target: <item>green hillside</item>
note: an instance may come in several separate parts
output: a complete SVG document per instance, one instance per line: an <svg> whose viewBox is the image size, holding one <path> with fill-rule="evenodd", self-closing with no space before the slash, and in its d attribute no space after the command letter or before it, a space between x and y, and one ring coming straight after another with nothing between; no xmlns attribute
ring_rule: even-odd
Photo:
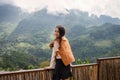
<svg viewBox="0 0 120 80"><path fill-rule="evenodd" d="M120 45L119 43L120 39L119 41L120 35L120 25L116 25L105 23L107 24L104 24L100 26L96 26L86 29L86 31L82 34L72 39L71 38L71 43L73 51L76 57L83 59L88 59L92 62L94 62L96 58L100 57L111 56L119 56L120 54Z"/></svg>

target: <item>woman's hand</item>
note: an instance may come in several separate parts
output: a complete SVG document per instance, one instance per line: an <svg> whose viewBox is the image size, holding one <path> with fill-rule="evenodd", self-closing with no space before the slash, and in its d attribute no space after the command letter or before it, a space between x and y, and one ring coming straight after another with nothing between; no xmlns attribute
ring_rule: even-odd
<svg viewBox="0 0 120 80"><path fill-rule="evenodd" d="M44 68L45 69L55 69L49 66Z"/></svg>
<svg viewBox="0 0 120 80"><path fill-rule="evenodd" d="M52 41L49 45L50 48L53 48L54 46L54 41Z"/></svg>

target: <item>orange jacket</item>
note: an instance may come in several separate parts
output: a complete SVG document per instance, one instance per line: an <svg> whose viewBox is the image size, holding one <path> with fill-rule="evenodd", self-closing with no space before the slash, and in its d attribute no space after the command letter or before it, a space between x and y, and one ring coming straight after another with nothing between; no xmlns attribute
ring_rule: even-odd
<svg viewBox="0 0 120 80"><path fill-rule="evenodd" d="M61 46L58 52L61 57L62 60L65 66L66 66L71 63L75 61L75 59L72 52L69 42L66 37L63 37L61 42Z"/></svg>

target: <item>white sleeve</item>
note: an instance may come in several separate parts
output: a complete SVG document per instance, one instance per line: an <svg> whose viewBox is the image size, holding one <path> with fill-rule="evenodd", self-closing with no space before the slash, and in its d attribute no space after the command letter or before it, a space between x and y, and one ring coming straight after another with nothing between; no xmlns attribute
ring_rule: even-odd
<svg viewBox="0 0 120 80"><path fill-rule="evenodd" d="M59 51L59 43L56 41L55 40L54 47L54 51L56 51L54 52Z"/></svg>
<svg viewBox="0 0 120 80"><path fill-rule="evenodd" d="M56 63L55 62L55 54L53 50L50 63L50 67L53 68L54 68Z"/></svg>
<svg viewBox="0 0 120 80"><path fill-rule="evenodd" d="M56 42L55 41L54 46L51 58L50 65L51 68L54 68L56 63L55 61L56 51L60 50L59 49L58 50L59 46L58 42Z"/></svg>

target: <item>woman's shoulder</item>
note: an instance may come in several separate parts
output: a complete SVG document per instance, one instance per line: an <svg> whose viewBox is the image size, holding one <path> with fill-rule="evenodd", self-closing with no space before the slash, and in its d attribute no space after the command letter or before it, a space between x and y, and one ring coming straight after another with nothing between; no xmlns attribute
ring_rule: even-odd
<svg viewBox="0 0 120 80"><path fill-rule="evenodd" d="M67 38L65 37L63 37L61 42L61 46L67 46L69 42Z"/></svg>
<svg viewBox="0 0 120 80"><path fill-rule="evenodd" d="M62 38L63 41L67 41L68 40L65 36L63 37Z"/></svg>

